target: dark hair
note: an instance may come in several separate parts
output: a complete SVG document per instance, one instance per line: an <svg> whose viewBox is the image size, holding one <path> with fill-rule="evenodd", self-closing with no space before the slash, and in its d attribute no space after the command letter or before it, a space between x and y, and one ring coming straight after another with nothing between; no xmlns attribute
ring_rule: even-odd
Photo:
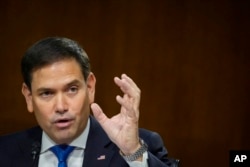
<svg viewBox="0 0 250 167"><path fill-rule="evenodd" d="M67 38L55 37L50 37L41 40L37 42L28 49L22 58L21 63L21 70L24 81L30 90L31 89L32 73L36 70L52 63L66 59L74 59L78 62L80 66L85 80L86 80L91 70L90 67L89 59L86 53L83 49L77 42Z"/></svg>

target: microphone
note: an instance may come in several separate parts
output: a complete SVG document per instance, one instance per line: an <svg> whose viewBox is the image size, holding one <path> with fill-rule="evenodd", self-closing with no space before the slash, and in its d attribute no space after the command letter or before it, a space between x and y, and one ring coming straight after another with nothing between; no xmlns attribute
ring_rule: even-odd
<svg viewBox="0 0 250 167"><path fill-rule="evenodd" d="M39 141L38 143L37 141L33 143L32 142L31 154L33 161L34 162L37 158L39 156L40 152L41 145Z"/></svg>

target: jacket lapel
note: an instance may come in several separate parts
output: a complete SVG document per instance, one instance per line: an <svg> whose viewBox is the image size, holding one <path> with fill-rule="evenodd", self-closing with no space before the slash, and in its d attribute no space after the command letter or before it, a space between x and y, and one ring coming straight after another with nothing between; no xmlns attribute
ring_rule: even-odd
<svg viewBox="0 0 250 167"><path fill-rule="evenodd" d="M111 160L114 155L115 151L117 151L117 149L115 145L111 142L107 135L97 121L91 116L90 117L90 129L87 141L86 148L84 152L84 158L83 167L98 166L105 167L109 167L111 162ZM34 160L33 158L32 151L34 148L34 144L39 147L38 153L39 152L40 152L41 141L42 135L42 130L40 127L36 127L29 130L24 134L22 134L26 136L22 138L23 139L18 141L18 148L20 152L20 153L12 163L13 167L19 166L20 167L28 167L26 166L34 167L38 167L38 162L39 158L37 155Z"/></svg>
<svg viewBox="0 0 250 167"><path fill-rule="evenodd" d="M90 129L87 141L86 148L84 152L84 160L83 167L98 166L104 167L108 167L113 156L115 151L113 150L115 146L110 140L102 128L96 120L91 116L90 117Z"/></svg>

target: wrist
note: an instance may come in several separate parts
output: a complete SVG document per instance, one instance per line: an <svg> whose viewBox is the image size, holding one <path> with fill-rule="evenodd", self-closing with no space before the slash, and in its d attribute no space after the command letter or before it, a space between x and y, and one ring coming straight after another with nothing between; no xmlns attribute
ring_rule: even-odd
<svg viewBox="0 0 250 167"><path fill-rule="evenodd" d="M129 152L124 153L124 152L120 150L120 153L123 158L127 161L133 161L137 160L138 161L142 161L143 153L145 153L147 151L148 147L146 143L141 139L140 138L139 143L136 149L133 150L135 151Z"/></svg>
<svg viewBox="0 0 250 167"><path fill-rule="evenodd" d="M120 147L120 151L121 155L124 155L125 156L134 154L142 145L140 141L139 142L140 139L137 140L139 141L135 144L133 145L135 146L130 146L129 148L125 148L121 149Z"/></svg>

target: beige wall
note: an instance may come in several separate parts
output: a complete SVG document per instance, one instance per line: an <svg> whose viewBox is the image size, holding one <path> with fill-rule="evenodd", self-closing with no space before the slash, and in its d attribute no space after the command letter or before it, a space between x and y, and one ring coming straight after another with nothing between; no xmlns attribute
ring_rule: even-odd
<svg viewBox="0 0 250 167"><path fill-rule="evenodd" d="M53 1L47 0L35 1L1 0L0 5L0 53L1 59L0 63L1 89L0 99L1 105L1 115L0 134L4 134L27 128L35 124L34 118L26 110L25 102L20 91L22 81L19 64L21 56L31 44L41 38L49 36L65 36L79 41L89 54L94 72L97 78L97 91L96 100L110 117L119 111L119 106L115 101L115 95L120 93L119 89L113 84L113 77L124 72L131 76L142 90L140 126L159 132L162 136L169 151L171 157L181 158L182 166L200 166L204 167L217 166L228 167L229 149L250 149L249 100L249 76L250 72L249 53L249 31L250 27L249 14L249 1L225 1L221 0L199 1L188 0L184 1L162 0L151 1L147 0L117 0Z"/></svg>

